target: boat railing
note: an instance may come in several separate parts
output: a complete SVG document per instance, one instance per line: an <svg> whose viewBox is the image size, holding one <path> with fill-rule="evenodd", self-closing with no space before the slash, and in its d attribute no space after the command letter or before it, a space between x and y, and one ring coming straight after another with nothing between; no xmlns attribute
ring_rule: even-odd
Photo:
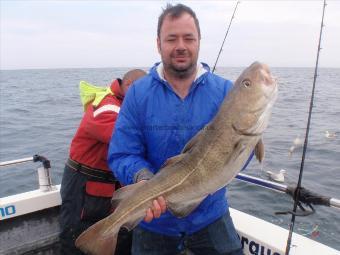
<svg viewBox="0 0 340 255"><path fill-rule="evenodd" d="M0 168L5 167L21 164L29 162L40 162L42 163L42 167L37 168L39 187L40 191L50 191L54 189L51 179L50 174L51 165L49 160L46 157L38 155L34 155L35 156L20 159L12 160L8 161L0 162Z"/></svg>
<svg viewBox="0 0 340 255"><path fill-rule="evenodd" d="M33 156L9 161L0 162L0 169L3 168L25 163L32 162L40 162L41 164L37 169L39 188L31 191L19 193L14 195L10 195L5 197L0 197L0 221L4 220L8 220L22 215L26 215L34 212L56 207L60 206L61 202L60 191L60 185L53 185L52 182L50 173L51 171L51 166L50 162L46 157L38 155Z"/></svg>

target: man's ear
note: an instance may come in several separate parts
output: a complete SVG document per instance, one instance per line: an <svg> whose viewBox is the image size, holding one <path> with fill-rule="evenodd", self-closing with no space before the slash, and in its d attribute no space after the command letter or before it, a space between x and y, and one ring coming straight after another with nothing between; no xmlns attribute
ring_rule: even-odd
<svg viewBox="0 0 340 255"><path fill-rule="evenodd" d="M129 80L131 79L127 79L123 82L125 83L122 83L122 87L123 86L127 87L130 86L133 81Z"/></svg>
<svg viewBox="0 0 340 255"><path fill-rule="evenodd" d="M158 53L161 54L161 44L160 39L161 38L157 37L157 45Z"/></svg>

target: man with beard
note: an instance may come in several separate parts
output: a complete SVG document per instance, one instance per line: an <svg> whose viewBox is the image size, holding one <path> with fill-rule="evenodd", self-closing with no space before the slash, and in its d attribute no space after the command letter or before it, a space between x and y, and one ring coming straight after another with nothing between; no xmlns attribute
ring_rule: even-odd
<svg viewBox="0 0 340 255"><path fill-rule="evenodd" d="M197 63L201 37L199 23L194 12L187 6L180 4L174 6L168 4L158 19L157 44L162 62L157 64L150 70L149 74L138 81L128 92L116 124L116 130L111 140L108 157L109 166L121 183L126 185L150 179L162 166L167 159L179 154L188 141L215 116L221 103L232 87L232 82L211 73L209 67L203 63ZM166 202L162 196L153 201L153 206L147 210L145 219L134 229L133 236L132 254L137 255L171 255L178 254L189 248L194 254L215 255L225 254L236 255L243 254L240 242L230 216L226 199L226 188L222 188L215 193L208 196L194 211L184 218L177 218L166 210Z"/></svg>

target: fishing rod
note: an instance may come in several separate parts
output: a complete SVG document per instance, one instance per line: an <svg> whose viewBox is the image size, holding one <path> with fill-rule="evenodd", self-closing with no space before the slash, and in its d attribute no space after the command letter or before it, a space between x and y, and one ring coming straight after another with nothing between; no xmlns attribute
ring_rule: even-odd
<svg viewBox="0 0 340 255"><path fill-rule="evenodd" d="M284 185L267 180L241 173L239 173L235 178L241 181L256 185L262 187L270 189L278 192L285 193L293 197L295 193L296 187ZM306 204L322 205L335 208L340 209L340 199L330 197L321 195L313 192L305 188L301 187L299 202ZM281 214L280 212L277 214Z"/></svg>
<svg viewBox="0 0 340 255"><path fill-rule="evenodd" d="M292 216L289 231L286 247L285 255L289 255L290 248L291 244L295 221L296 216L297 207L299 204L299 200L301 193L302 190L301 185L304 167L305 157L308 144L308 139L311 120L312 111L314 99L316 79L318 75L318 68L319 56L321 48L320 46L321 44L322 33L324 25L324 16L326 5L326 0L324 0L323 3L323 10L322 14L318 45L314 75L312 91L312 95L311 96L308 117L307 126L306 130L304 143L302 156L299 175L298 183L295 191L294 192L294 203Z"/></svg>
<svg viewBox="0 0 340 255"><path fill-rule="evenodd" d="M236 5L234 9L233 13L228 26L224 39L221 46L216 60L213 68L212 73L214 73L218 60L223 49L224 44L230 29L232 22L234 18L237 7L240 1L237 1Z"/></svg>

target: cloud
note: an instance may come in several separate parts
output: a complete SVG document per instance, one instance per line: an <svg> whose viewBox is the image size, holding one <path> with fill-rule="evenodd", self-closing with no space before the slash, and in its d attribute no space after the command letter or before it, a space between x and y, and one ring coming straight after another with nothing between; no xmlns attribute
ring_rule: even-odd
<svg viewBox="0 0 340 255"><path fill-rule="evenodd" d="M157 20L162 8L166 6L166 1L6 1L1 3L0 69L75 67L104 67L149 66L160 59L156 47L156 38ZM273 66L314 66L321 19L322 3L318 1L242 1L238 8L218 65L223 66L244 66L256 59L266 62ZM212 66L215 61L236 3L235 1L184 1L183 3L193 8L199 18L202 32L200 59ZM326 10L324 35L322 43L323 47L320 64L324 66L340 67L339 47L340 43L340 24L338 20L340 13L340 2L330 1Z"/></svg>

